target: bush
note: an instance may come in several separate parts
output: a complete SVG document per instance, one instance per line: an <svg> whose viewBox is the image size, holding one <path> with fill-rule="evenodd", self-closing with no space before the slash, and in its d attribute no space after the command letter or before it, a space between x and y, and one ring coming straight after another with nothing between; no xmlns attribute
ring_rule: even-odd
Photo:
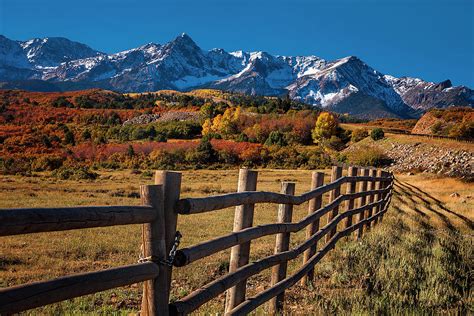
<svg viewBox="0 0 474 316"><path fill-rule="evenodd" d="M163 135L168 139L172 138L181 139L191 139L201 134L201 127L198 123L190 121L169 121L171 122L161 123L155 126L156 133Z"/></svg>
<svg viewBox="0 0 474 316"><path fill-rule="evenodd" d="M270 151L270 158L268 166L274 168L297 168L307 161L301 161L301 157L296 149L292 147L287 146L278 148L274 151Z"/></svg>
<svg viewBox="0 0 474 316"><path fill-rule="evenodd" d="M180 163L185 163L185 151L183 150L166 151L162 150L154 150L149 156L151 163L151 169L177 169Z"/></svg>
<svg viewBox="0 0 474 316"><path fill-rule="evenodd" d="M276 145L277 146L286 146L287 144L286 140L285 139L285 135L282 133L278 131L272 131L265 142L265 145L268 146Z"/></svg>
<svg viewBox="0 0 474 316"><path fill-rule="evenodd" d="M450 137L466 139L474 139L474 123L470 122L463 122L465 123L458 124L453 126L449 131L449 135Z"/></svg>
<svg viewBox="0 0 474 316"><path fill-rule="evenodd" d="M225 164L234 165L238 164L239 162L239 157L237 153L233 151L229 150L219 150L218 153L218 158L219 162L221 162Z"/></svg>
<svg viewBox="0 0 474 316"><path fill-rule="evenodd" d="M327 154L322 150L312 150L306 152L307 157L307 161L305 166L309 169L320 169L325 168L329 166L331 166L331 159L329 155Z"/></svg>
<svg viewBox="0 0 474 316"><path fill-rule="evenodd" d="M82 137L83 140L90 140L92 136L90 131L88 130L90 129L85 129L82 133L81 137Z"/></svg>
<svg viewBox="0 0 474 316"><path fill-rule="evenodd" d="M189 151L186 155L186 160L189 162L207 165L213 163L217 161L217 153L212 146L212 145L209 140L202 140L196 149Z"/></svg>
<svg viewBox="0 0 474 316"><path fill-rule="evenodd" d="M75 138L73 133L69 130L68 129L65 133L64 140L64 144L69 145L75 145Z"/></svg>
<svg viewBox="0 0 474 316"><path fill-rule="evenodd" d="M236 141L239 142L248 142L249 140L246 134L242 133L241 133L237 136Z"/></svg>
<svg viewBox="0 0 474 316"><path fill-rule="evenodd" d="M4 158L0 157L0 173L3 174L12 174L10 175L19 174L30 174L31 172L31 164L29 160L29 159L22 157L8 158Z"/></svg>
<svg viewBox="0 0 474 316"><path fill-rule="evenodd" d="M68 167L64 166L60 168L55 170L54 170L52 174L53 176L63 180L94 180L100 175L96 173L91 171L90 170L90 169L86 167Z"/></svg>
<svg viewBox="0 0 474 316"><path fill-rule="evenodd" d="M432 134L435 135L439 135L442 131L442 123L438 121L439 122L434 123L431 127L430 129Z"/></svg>
<svg viewBox="0 0 474 316"><path fill-rule="evenodd" d="M62 96L59 97L52 101L51 105L54 107L64 107L71 108L75 106L66 98L67 97Z"/></svg>
<svg viewBox="0 0 474 316"><path fill-rule="evenodd" d="M40 157L34 161L33 161L32 165L32 169L35 171L52 171L57 169L61 167L62 166L65 159L64 157L50 156L42 156L44 157Z"/></svg>
<svg viewBox="0 0 474 316"><path fill-rule="evenodd" d="M379 128L376 128L372 130L370 135L373 140L376 141L384 138L384 133L383 129Z"/></svg>
<svg viewBox="0 0 474 316"><path fill-rule="evenodd" d="M264 159L267 153L267 151L260 149L262 148L256 147L248 147L243 150L243 151L239 153L239 158L243 161L245 166L254 166L260 164Z"/></svg>
<svg viewBox="0 0 474 316"><path fill-rule="evenodd" d="M111 139L117 139L121 141L139 140L146 139L154 139L163 142L170 138L181 139L192 139L201 134L201 127L198 123L190 121L170 121L164 123L145 125L135 125L115 126L108 129L107 133L107 137Z"/></svg>
<svg viewBox="0 0 474 316"><path fill-rule="evenodd" d="M339 151L345 148L345 144L339 137L335 136L331 136L331 137L326 143L327 147L328 147L334 150Z"/></svg>
<svg viewBox="0 0 474 316"><path fill-rule="evenodd" d="M365 129L357 129L353 131L351 137L351 141L354 143L358 142L364 139L369 136L368 131Z"/></svg>
<svg viewBox="0 0 474 316"><path fill-rule="evenodd" d="M386 156L380 149L372 147L367 146L363 146L357 150L355 150L347 154L347 158L350 163L356 165L363 166L367 166L380 167L388 165L391 163L391 159Z"/></svg>
<svg viewBox="0 0 474 316"><path fill-rule="evenodd" d="M133 146L130 144L129 144L127 149L127 153L128 157L132 157L135 156L135 152Z"/></svg>

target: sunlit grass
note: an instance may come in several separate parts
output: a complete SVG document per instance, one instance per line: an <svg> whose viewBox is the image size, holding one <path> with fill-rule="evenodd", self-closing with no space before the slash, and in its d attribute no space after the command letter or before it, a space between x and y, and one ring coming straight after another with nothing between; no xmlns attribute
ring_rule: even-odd
<svg viewBox="0 0 474 316"><path fill-rule="evenodd" d="M383 222L360 241L347 240L340 243L316 268L316 280L313 286L296 286L287 291L287 312L310 313L378 313L423 311L428 312L464 310L472 309L472 243L473 199L466 196L474 194L472 185L455 180L425 175L407 176L399 175L392 205ZM0 286L4 287L86 271L93 271L115 266L135 263L139 257L140 237L140 225L124 226L6 237L0 239ZM132 193L137 192L140 184L152 183L152 179L125 171L101 172L101 178L93 182L59 181L43 175L29 178L13 176L3 177L0 181L0 207L30 207L71 205L138 205L140 200ZM29 313L62 314L66 313L95 314L127 314L139 311L141 285L132 285L40 308ZM173 269L172 300L178 299L225 273L228 266L229 252L225 251L185 267ZM182 247L188 246L232 231L233 208L209 213L179 217L178 229L183 233ZM202 196L236 191L238 170L220 171L187 171L183 173L182 196ZM310 188L310 171L264 170L259 173L258 190L280 191L280 181L295 181L298 195ZM252 242L251 261L273 253L274 237L268 236ZM274 222L276 218L276 205L256 205L255 224ZM269 286L270 270L249 279L249 295L254 295ZM223 312L224 294L201 308L198 312ZM294 207L294 221L304 217L307 211L306 204ZM304 231L291 236L291 245L295 246L304 239ZM289 272L295 271L301 263L300 258L290 263ZM459 193L460 197L450 197L453 192ZM266 312L265 305L259 311Z"/></svg>

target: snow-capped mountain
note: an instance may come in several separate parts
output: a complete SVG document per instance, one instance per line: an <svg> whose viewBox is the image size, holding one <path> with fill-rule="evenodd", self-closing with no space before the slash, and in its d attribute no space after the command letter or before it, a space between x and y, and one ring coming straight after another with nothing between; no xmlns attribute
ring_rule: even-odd
<svg viewBox="0 0 474 316"><path fill-rule="evenodd" d="M464 86L459 86L453 87L451 81L447 80L439 83L427 82L417 78L406 77L396 78L392 76L384 75L386 80L402 98L404 102L416 110L422 111L433 107L442 108L453 105L458 106L473 106L474 102L474 90Z"/></svg>
<svg viewBox="0 0 474 316"><path fill-rule="evenodd" d="M68 39L60 37L52 37L48 38L37 38L22 42L19 42L29 62L37 68L46 67L55 67L60 65L61 63L93 56L99 56L105 54L94 50L87 45L71 41Z"/></svg>
<svg viewBox="0 0 474 316"><path fill-rule="evenodd" d="M294 99L340 112L366 117L410 117L417 110L423 110L433 106L442 107L452 105L474 105L473 90L466 87L453 87L447 82L436 84L413 78L397 78L383 74L375 70L356 57L352 56L333 61L327 61L316 56L274 56L265 52L227 52L222 49L202 50L187 34L183 34L163 45L151 43L119 53L107 54L94 50L86 45L63 38L51 38L14 41L0 35L0 81L10 82L13 87L28 88L29 82L35 82L34 87L43 86L59 90L81 89L95 87L127 92L141 92L165 89L187 90L206 87L262 95L288 95ZM37 82L48 83L42 85Z"/></svg>

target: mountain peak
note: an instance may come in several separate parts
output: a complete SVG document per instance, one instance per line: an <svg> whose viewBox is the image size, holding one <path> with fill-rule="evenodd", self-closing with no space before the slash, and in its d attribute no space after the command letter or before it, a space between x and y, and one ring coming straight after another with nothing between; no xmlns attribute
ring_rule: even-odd
<svg viewBox="0 0 474 316"><path fill-rule="evenodd" d="M187 45L197 46L197 45L189 35L185 33L182 33L182 34L176 37L171 43L177 43Z"/></svg>
<svg viewBox="0 0 474 316"><path fill-rule="evenodd" d="M440 91L444 89L452 87L452 84L450 80L448 79L446 80L445 80L435 85L434 88L435 90L439 90Z"/></svg>
<svg viewBox="0 0 474 316"><path fill-rule="evenodd" d="M378 72L356 56L349 56L336 60L328 61L315 56L275 56L263 51L246 52L242 51L228 52L222 49L202 50L187 33L182 33L164 45L149 43L120 53L106 54L94 50L86 45L58 37L38 38L27 41L14 41L0 35L0 81L8 81L42 79L66 88L101 87L123 92L141 92L168 89L186 90L206 87L253 94L273 96L289 94L291 98L317 106L327 107L356 115L366 114L366 103L372 104L375 99L390 116L410 116L409 106L413 109L447 106L451 104L474 105L474 92L468 88L452 87L451 81L447 81L436 84L416 78L395 78Z"/></svg>
<svg viewBox="0 0 474 316"><path fill-rule="evenodd" d="M356 56L352 55L340 59L339 61L342 63L364 63L361 59Z"/></svg>

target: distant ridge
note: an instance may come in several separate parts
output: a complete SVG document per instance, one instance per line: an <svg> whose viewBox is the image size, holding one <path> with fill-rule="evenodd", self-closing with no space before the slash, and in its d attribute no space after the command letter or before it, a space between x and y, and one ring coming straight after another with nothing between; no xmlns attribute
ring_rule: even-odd
<svg viewBox="0 0 474 316"><path fill-rule="evenodd" d="M106 54L95 50L86 45L58 37L38 38L26 41L13 41L0 34L0 89L21 89L41 91L61 91L94 88L101 88L124 92L142 92L169 89L184 91L199 88L212 88L266 96L288 96L293 99L339 112L367 118L388 117L413 117L432 107L465 106L474 106L474 91L464 86L453 87L449 80L438 84L408 77L397 78L378 72L356 57L351 56L332 61L328 61L316 56L274 56L264 52L227 52L222 49L203 50L185 33L163 45L152 43L114 54Z"/></svg>

